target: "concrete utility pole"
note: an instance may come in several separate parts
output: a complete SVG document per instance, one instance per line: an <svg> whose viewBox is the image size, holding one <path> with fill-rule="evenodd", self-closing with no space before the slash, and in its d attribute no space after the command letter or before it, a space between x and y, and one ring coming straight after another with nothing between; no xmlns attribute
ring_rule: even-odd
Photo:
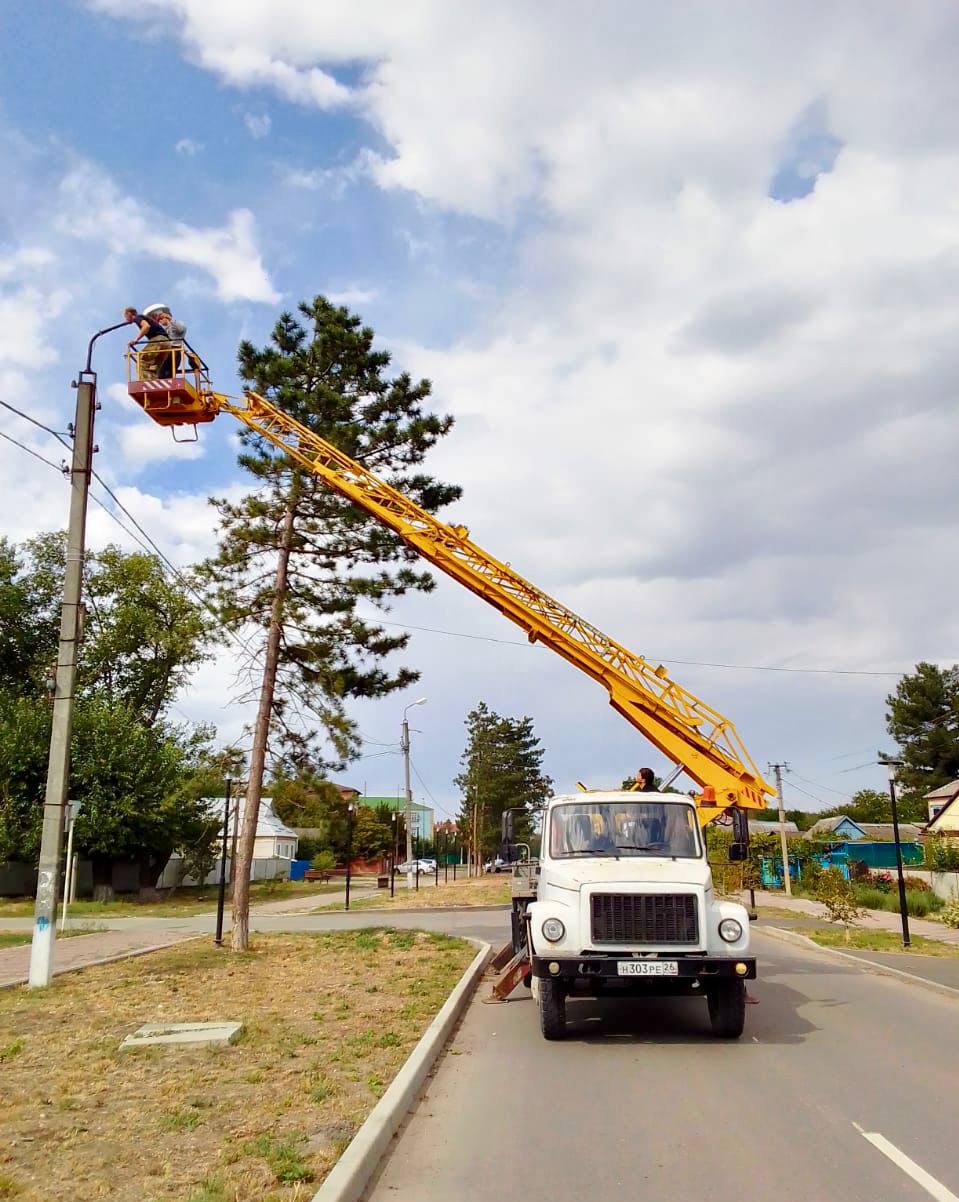
<svg viewBox="0 0 959 1202"><path fill-rule="evenodd" d="M31 988L47 987L52 980L58 883L67 793L78 646L82 629L82 585L86 515L93 454L94 415L97 407L95 373L87 369L79 375L70 474L71 490L66 559L48 767L32 942L28 982Z"/></svg>
<svg viewBox="0 0 959 1202"><path fill-rule="evenodd" d="M792 897L789 867L788 850L785 826L785 817L782 780L782 771L788 771L789 765L786 763L768 765L774 771L776 780L778 800L778 810L785 893L787 897Z"/></svg>
<svg viewBox="0 0 959 1202"><path fill-rule="evenodd" d="M426 703L427 698L423 697L404 707L403 714L401 740L401 745L404 762L405 785L406 837L406 861L408 865L412 864L413 849L412 842L412 799L410 769L410 749L409 728L407 718L408 709ZM414 886L412 868L407 873L407 886L411 891Z"/></svg>
<svg viewBox="0 0 959 1202"><path fill-rule="evenodd" d="M898 887L903 947L908 948L911 944L908 917L908 911L904 878L898 812L896 781L897 771L903 761L881 756L880 761L887 767L888 773L894 840L896 852Z"/></svg>

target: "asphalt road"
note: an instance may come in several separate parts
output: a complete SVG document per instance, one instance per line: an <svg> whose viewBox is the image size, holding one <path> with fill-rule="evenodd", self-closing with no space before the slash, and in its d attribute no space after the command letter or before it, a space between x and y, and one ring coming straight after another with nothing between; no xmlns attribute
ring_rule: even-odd
<svg viewBox="0 0 959 1202"><path fill-rule="evenodd" d="M755 931L761 977L749 987L759 1004L748 1008L746 1035L736 1043L713 1040L702 999L658 999L642 1002L572 1003L570 1035L561 1043L546 1043L539 1034L535 1005L523 989L507 1005L485 1005L482 988L367 1198L369 1202L437 1202L467 1196L474 1202L572 1202L613 1196L652 1202L774 1200L778 1202L929 1202L958 1202L959 1164L955 1155L955 1084L959 1076L959 1008L949 998L780 943ZM505 928L504 915L462 915L462 931L498 942Z"/></svg>

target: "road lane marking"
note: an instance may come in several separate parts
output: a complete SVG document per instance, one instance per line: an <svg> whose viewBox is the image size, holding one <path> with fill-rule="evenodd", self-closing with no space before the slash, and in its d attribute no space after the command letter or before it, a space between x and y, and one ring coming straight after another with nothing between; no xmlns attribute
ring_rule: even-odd
<svg viewBox="0 0 959 1202"><path fill-rule="evenodd" d="M917 1164L903 1152L879 1133L865 1131L859 1124L854 1122L853 1125L864 1138L918 1184L938 1202L959 1202L959 1197Z"/></svg>

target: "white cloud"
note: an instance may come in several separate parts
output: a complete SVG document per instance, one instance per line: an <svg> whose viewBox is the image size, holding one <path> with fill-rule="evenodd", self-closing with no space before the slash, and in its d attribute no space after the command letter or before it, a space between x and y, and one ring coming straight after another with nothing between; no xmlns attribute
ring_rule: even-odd
<svg viewBox="0 0 959 1202"><path fill-rule="evenodd" d="M327 297L333 304L351 307L373 303L379 298L379 291L375 289L366 289L352 286L346 288L327 292Z"/></svg>
<svg viewBox="0 0 959 1202"><path fill-rule="evenodd" d="M318 190L367 181L413 194L425 208L497 223L514 248L498 297L454 346L395 345L397 362L434 379L437 406L455 411L459 426L433 457L433 469L467 488L457 512L483 544L640 651L702 661L902 668L916 656L939 657L959 645L959 623L948 601L959 583L947 549L955 542L953 482L959 435L953 416L959 325L955 294L959 239L959 156L953 127L959 92L954 56L959 14L946 0L915 6L860 0L832 8L764 3L719 8L600 0L584 22L580 6L560 2L547 17L533 0L303 5L296 0L149 0L139 7L99 0L121 18L144 14L175 29L191 59L233 86L266 88L299 104L349 105L368 120L379 145L356 181L322 168L286 177L289 183ZM676 673L737 718L758 758L791 756L798 744L813 761L882 739L882 698L890 681L842 682L722 674L677 665ZM541 656L534 671L483 675L493 655L478 656L475 677L437 644L422 643L422 662L455 701L436 706L459 717L464 676L509 712L542 712L559 763L569 765L579 702L595 716L597 770L634 751L635 737L615 716L605 720L594 688ZM840 151L808 160L818 179L804 198L785 205L769 198L770 180L795 148L789 134L810 108ZM483 628L482 606L450 587L403 610L426 624ZM341 65L358 81L348 90L334 81ZM449 299L437 288L437 315Z"/></svg>
<svg viewBox="0 0 959 1202"><path fill-rule="evenodd" d="M204 149L204 144L190 138L186 137L177 141L174 148L176 153L189 157L193 157L201 153Z"/></svg>
<svg viewBox="0 0 959 1202"><path fill-rule="evenodd" d="M248 112L244 114L244 124L252 137L256 140L264 138L270 133L272 122L268 114L257 115Z"/></svg>
<svg viewBox="0 0 959 1202"><path fill-rule="evenodd" d="M243 300L272 303L278 299L255 243L253 214L247 209L232 210L223 227L201 229L181 221L172 221L135 198L123 194L109 176L90 164L82 164L68 173L59 187L63 208L58 220L59 230L72 236L103 243L116 253L138 254L200 268L213 278L219 298L225 302Z"/></svg>
<svg viewBox="0 0 959 1202"><path fill-rule="evenodd" d="M295 167L284 166L280 168L280 180L286 186L313 191L324 191L336 198L341 197L348 188L372 177L375 173L380 161L378 156L367 149L358 154L348 163L330 167L308 169Z"/></svg>

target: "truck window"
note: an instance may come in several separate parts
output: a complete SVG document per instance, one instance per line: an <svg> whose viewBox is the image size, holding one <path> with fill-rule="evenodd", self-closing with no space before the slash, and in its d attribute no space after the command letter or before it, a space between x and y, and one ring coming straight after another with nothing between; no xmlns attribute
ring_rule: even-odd
<svg viewBox="0 0 959 1202"><path fill-rule="evenodd" d="M608 803L573 803L557 806L551 811L549 848L551 858L569 858L594 855L637 856L664 856L682 858L700 858L701 852L698 823L692 807L681 803L624 801Z"/></svg>

